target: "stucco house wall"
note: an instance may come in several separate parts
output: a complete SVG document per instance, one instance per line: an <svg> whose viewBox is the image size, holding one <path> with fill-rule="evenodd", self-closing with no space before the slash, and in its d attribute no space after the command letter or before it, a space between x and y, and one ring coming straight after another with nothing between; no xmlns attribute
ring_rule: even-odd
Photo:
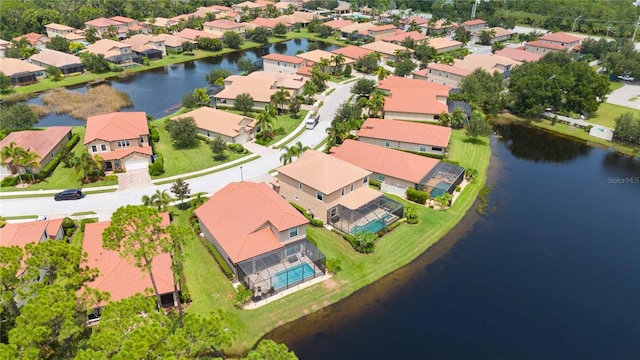
<svg viewBox="0 0 640 360"><path fill-rule="evenodd" d="M446 148L439 147L435 147L427 144L418 144L403 142L389 140L364 137L360 136L357 140L366 143L388 148L402 150L427 153L439 155L445 155Z"/></svg>
<svg viewBox="0 0 640 360"><path fill-rule="evenodd" d="M437 114L425 114L405 112L389 111L385 111L384 119L408 120L418 121L431 122L437 122L434 116Z"/></svg>

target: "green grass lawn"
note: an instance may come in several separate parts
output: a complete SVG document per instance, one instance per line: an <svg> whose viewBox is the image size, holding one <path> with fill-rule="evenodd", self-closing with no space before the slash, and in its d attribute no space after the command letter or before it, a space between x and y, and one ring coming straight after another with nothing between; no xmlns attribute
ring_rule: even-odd
<svg viewBox="0 0 640 360"><path fill-rule="evenodd" d="M611 92L612 92L624 86L625 85L621 82L610 81L609 84L609 88Z"/></svg>
<svg viewBox="0 0 640 360"><path fill-rule="evenodd" d="M618 105L606 103L602 103L597 111L588 118L587 121L592 123L601 125L613 128L615 127L615 119L619 116L627 112L635 114L640 114L640 111L630 108Z"/></svg>
<svg viewBox="0 0 640 360"><path fill-rule="evenodd" d="M331 279L296 293L278 299L262 307L252 310L238 310L233 307L234 290L204 247L196 238L190 239L185 247L184 269L188 287L193 301L186 311L205 314L214 309L221 308L229 312L231 326L239 333L238 338L227 352L233 354L240 354L253 346L259 338L267 332L287 322L292 321L346 297L415 259L456 225L471 207L486 180L486 172L490 157L490 149L486 139L477 144L465 141L464 132L455 129L451 139L450 158L465 166L477 169L479 173L477 181L467 186L450 210L438 211L424 207L417 207L421 222L417 225L402 224L379 241L375 253L367 255L359 254L342 238L323 228L307 227L308 237L316 240L321 251L329 258L339 258L342 263L342 270ZM175 211L173 220L179 223L188 224L189 211Z"/></svg>
<svg viewBox="0 0 640 360"><path fill-rule="evenodd" d="M282 128L282 131L267 142L260 142L261 145L265 146L269 146L279 141L295 130L305 117L308 111L306 110L300 110L297 116L295 118L290 114L285 113L276 117L276 120L273 125L274 130ZM224 110L237 114L242 114L242 112L231 108ZM250 113L246 116L253 118L257 117L257 113Z"/></svg>

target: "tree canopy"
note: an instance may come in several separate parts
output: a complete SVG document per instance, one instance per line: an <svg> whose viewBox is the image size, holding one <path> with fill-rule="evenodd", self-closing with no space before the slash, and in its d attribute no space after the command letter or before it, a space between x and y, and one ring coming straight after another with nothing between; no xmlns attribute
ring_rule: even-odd
<svg viewBox="0 0 640 360"><path fill-rule="evenodd" d="M173 141L175 141L178 146L183 147L187 147L191 145L196 139L198 130L194 117L183 117L176 120L167 120L167 129Z"/></svg>
<svg viewBox="0 0 640 360"><path fill-rule="evenodd" d="M2 121L0 121L0 131L4 132L8 132L20 130L30 129L38 122L38 118L27 104L22 102L11 105L6 105L1 107L0 110L2 114Z"/></svg>
<svg viewBox="0 0 640 360"><path fill-rule="evenodd" d="M459 86L463 90L463 94L466 100L480 107L484 112L495 116L502 107L502 96L501 92L505 89L503 76L496 71L492 75L482 69L476 69L469 75L463 78Z"/></svg>

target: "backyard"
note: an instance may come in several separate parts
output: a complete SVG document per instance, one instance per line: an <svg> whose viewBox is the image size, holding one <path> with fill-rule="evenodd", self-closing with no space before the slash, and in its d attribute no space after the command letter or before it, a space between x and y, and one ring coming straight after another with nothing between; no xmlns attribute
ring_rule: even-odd
<svg viewBox="0 0 640 360"><path fill-rule="evenodd" d="M596 124L601 125L612 128L616 127L615 126L615 119L619 116L627 112L635 114L640 114L640 110L637 110L630 108L618 105L606 103L601 103L597 111L590 116L586 121Z"/></svg>
<svg viewBox="0 0 640 360"><path fill-rule="evenodd" d="M422 206L417 206L420 223L416 225L403 224L377 242L377 249L373 254L363 255L354 251L350 244L339 236L323 228L307 226L307 236L318 244L319 249L330 259L340 259L343 268L333 278L299 292L286 296L254 310L238 310L233 307L234 290L213 259L195 236L184 246L184 271L192 301L187 311L204 314L214 309L221 308L229 312L231 321L240 336L227 352L237 355L251 348L262 335L278 326L308 314L346 297L416 258L455 226L472 206L480 190L484 186L490 155L488 140L484 139L478 143L468 142L462 130L454 130L451 138L450 159L457 161L463 166L477 169L479 173L477 180L465 188L453 207L445 211L438 211ZM188 225L189 211L174 211L174 221ZM390 196L395 200L408 204L397 197Z"/></svg>

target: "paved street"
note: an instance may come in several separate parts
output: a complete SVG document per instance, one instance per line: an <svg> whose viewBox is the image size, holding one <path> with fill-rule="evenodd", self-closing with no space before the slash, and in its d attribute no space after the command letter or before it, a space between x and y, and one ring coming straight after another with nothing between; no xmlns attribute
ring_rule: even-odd
<svg viewBox="0 0 640 360"><path fill-rule="evenodd" d="M165 185L137 187L107 193L91 194L80 200L56 202L52 196L30 198L0 199L0 212L3 216L38 215L46 215L52 218L67 216L75 212L93 211L97 212L102 220L108 220L110 216L118 207L128 204L140 204L143 195L152 195L156 189L163 190L169 190L171 184L163 184ZM236 167L200 177L187 180L190 186L192 194L199 192L205 192L212 194L230 182L241 181L241 177L246 181L256 180L263 181L267 173L281 165L280 160L281 151L264 148L259 150L253 144L248 147L260 154L260 158ZM312 148L323 141L326 136L326 131L338 106L350 96L351 83L343 85L333 84L337 88L324 101L324 105L319 109L320 121L314 130L306 130L298 137L291 141L290 146L298 141ZM294 135L298 130L293 130ZM300 126L304 127L304 121Z"/></svg>
<svg viewBox="0 0 640 360"><path fill-rule="evenodd" d="M614 91L608 95L606 102L609 103L623 106L628 107L635 109L640 110L640 83L636 81L635 83L624 82L624 86ZM635 98L635 101L630 99Z"/></svg>

